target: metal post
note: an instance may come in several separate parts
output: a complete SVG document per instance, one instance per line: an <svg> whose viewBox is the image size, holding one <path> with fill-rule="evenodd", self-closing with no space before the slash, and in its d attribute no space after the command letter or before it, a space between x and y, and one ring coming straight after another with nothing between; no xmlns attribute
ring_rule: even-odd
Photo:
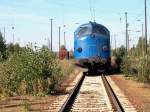
<svg viewBox="0 0 150 112"><path fill-rule="evenodd" d="M66 49L66 32L64 30L64 45Z"/></svg>
<svg viewBox="0 0 150 112"><path fill-rule="evenodd" d="M14 26L12 26L12 31L13 43L13 45L15 41L14 37L15 39L14 34Z"/></svg>
<svg viewBox="0 0 150 112"><path fill-rule="evenodd" d="M147 4L146 0L145 1L145 52L147 55Z"/></svg>
<svg viewBox="0 0 150 112"><path fill-rule="evenodd" d="M113 35L111 35L110 46L111 44L111 50L112 48L112 47Z"/></svg>
<svg viewBox="0 0 150 112"><path fill-rule="evenodd" d="M59 51L60 49L60 31L61 27L59 25Z"/></svg>
<svg viewBox="0 0 150 112"><path fill-rule="evenodd" d="M50 19L51 23L51 52L52 50L52 42L53 44L52 39L52 23L53 19Z"/></svg>
<svg viewBox="0 0 150 112"><path fill-rule="evenodd" d="M145 43L143 40L144 40L144 34L143 23L142 26L142 54L144 57L144 44L145 46L144 42Z"/></svg>
<svg viewBox="0 0 150 112"><path fill-rule="evenodd" d="M126 28L126 54L127 56L128 46L128 29L127 16L127 12L125 12L125 16Z"/></svg>
<svg viewBox="0 0 150 112"><path fill-rule="evenodd" d="M64 45L66 49L66 34L65 29L66 25L64 25Z"/></svg>
<svg viewBox="0 0 150 112"><path fill-rule="evenodd" d="M130 48L129 42L130 44L129 40L130 42L129 35L130 31L128 34L128 51Z"/></svg>
<svg viewBox="0 0 150 112"><path fill-rule="evenodd" d="M143 24L142 25L142 39L144 36Z"/></svg>
<svg viewBox="0 0 150 112"><path fill-rule="evenodd" d="M50 40L51 39L47 38L48 49L51 49Z"/></svg>
<svg viewBox="0 0 150 112"><path fill-rule="evenodd" d="M116 35L114 35L115 45L115 53L116 51Z"/></svg>
<svg viewBox="0 0 150 112"><path fill-rule="evenodd" d="M145 44L144 39L144 34L143 30L144 32L143 27L143 23L142 26L142 56L144 56L144 42Z"/></svg>
<svg viewBox="0 0 150 112"><path fill-rule="evenodd" d="M5 41L5 26L4 28L4 35L3 33L4 37L3 37Z"/></svg>

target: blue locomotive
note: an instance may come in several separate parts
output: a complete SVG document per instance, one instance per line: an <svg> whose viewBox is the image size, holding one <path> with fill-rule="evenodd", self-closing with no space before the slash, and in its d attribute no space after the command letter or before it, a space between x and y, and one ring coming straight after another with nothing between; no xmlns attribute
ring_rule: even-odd
<svg viewBox="0 0 150 112"><path fill-rule="evenodd" d="M84 24L78 27L76 31L74 33L74 55L76 62L76 64L82 67L88 68L90 71L97 70L103 70L101 71L108 69L110 65L110 34L108 29L104 26L95 22L91 22Z"/></svg>

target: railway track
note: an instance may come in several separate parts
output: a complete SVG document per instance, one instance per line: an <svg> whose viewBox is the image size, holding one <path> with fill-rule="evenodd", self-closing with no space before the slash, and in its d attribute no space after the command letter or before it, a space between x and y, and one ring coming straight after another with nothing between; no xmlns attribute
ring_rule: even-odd
<svg viewBox="0 0 150 112"><path fill-rule="evenodd" d="M136 112L136 110L128 100L128 99L109 76L98 75L96 76L84 74L80 72L74 80L74 81L70 83L66 89L66 94L51 97L51 99L47 98L47 100L43 99L30 100L27 98L21 98L28 102L25 103L18 99L10 100L8 104L4 102L0 104L0 111L5 112L10 112L15 111L13 112L19 111L21 112L23 108L27 108L26 105L28 106L28 111L31 112L49 112L47 111L54 112L65 112L69 111L78 112L117 112L115 111L122 112Z"/></svg>
<svg viewBox="0 0 150 112"><path fill-rule="evenodd" d="M59 112L65 112L69 111L78 112L99 112L120 112L124 112L127 110L130 112L135 112L136 110L131 104L126 102L126 106L122 106L125 104L119 102L121 101L118 98L118 93L116 96L116 91L114 92L112 87L111 86L112 82L110 85L106 77L104 75L92 76L86 75L86 73L83 73L82 77L80 79L77 83L76 85L61 108L60 108ZM124 109L127 108L129 109ZM128 107L127 105L128 103Z"/></svg>

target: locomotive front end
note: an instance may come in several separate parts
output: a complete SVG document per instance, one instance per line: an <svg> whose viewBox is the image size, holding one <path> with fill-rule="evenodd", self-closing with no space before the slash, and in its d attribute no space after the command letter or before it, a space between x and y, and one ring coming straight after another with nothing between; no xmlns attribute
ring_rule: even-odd
<svg viewBox="0 0 150 112"><path fill-rule="evenodd" d="M101 66L105 66L108 62L109 59L110 61L110 44L109 31L103 26L94 22L89 22L91 23L84 24L80 26L77 29L74 34L74 56L76 60L76 64L77 64L83 67L90 69L98 69L103 67Z"/></svg>

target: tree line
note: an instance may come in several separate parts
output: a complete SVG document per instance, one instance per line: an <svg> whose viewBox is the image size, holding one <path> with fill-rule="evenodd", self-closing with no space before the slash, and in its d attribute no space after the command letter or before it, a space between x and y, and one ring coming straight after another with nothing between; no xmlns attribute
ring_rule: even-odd
<svg viewBox="0 0 150 112"><path fill-rule="evenodd" d="M123 72L125 76L129 77L133 77L137 80L144 83L149 83L150 85L150 42L148 43L147 48L148 48L147 51L147 55L145 52L145 38L141 37L140 36L137 44L137 45L132 47L131 50L130 48L126 54L126 50L124 46L119 47L121 48L117 48L117 49L112 51L112 55L116 57L117 58L117 62L119 63L121 71Z"/></svg>
<svg viewBox="0 0 150 112"><path fill-rule="evenodd" d="M22 47L18 44L12 44L14 43L6 44L6 43L1 33L0 34L0 98L3 96L9 96L22 95L31 94L35 95L42 94L42 95L51 94L56 90L59 83L63 81L70 73L73 69L72 64L65 64L61 63L59 59L57 58L56 53L51 52L47 47L38 48L37 46L32 46L34 45L30 44L24 47Z"/></svg>

